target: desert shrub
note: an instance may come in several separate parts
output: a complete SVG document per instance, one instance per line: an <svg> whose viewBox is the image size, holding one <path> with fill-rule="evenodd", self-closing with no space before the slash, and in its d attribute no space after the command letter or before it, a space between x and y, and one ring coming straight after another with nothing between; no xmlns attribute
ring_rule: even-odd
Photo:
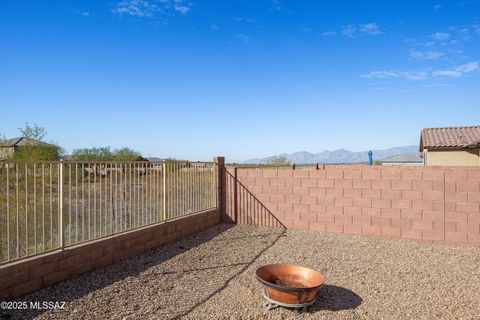
<svg viewBox="0 0 480 320"><path fill-rule="evenodd" d="M60 157L59 151L61 150L58 147L49 145L29 145L23 146L18 148L15 152L13 156L13 160L58 160Z"/></svg>
<svg viewBox="0 0 480 320"><path fill-rule="evenodd" d="M125 148L117 149L113 152L113 156L114 160L121 161L137 161L142 160L142 157L140 153L127 147L123 147Z"/></svg>
<svg viewBox="0 0 480 320"><path fill-rule="evenodd" d="M113 154L110 149L110 147L102 147L98 148L94 147L92 148L87 148L75 149L72 154L77 160L84 161L102 161L113 160Z"/></svg>

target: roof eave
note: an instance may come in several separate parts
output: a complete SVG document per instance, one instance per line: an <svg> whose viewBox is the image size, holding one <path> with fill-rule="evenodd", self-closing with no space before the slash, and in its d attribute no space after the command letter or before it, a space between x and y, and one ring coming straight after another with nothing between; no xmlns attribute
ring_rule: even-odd
<svg viewBox="0 0 480 320"><path fill-rule="evenodd" d="M425 146L424 149L429 150L458 150L473 149L480 148L480 145L478 144L471 144L473 145L457 146Z"/></svg>

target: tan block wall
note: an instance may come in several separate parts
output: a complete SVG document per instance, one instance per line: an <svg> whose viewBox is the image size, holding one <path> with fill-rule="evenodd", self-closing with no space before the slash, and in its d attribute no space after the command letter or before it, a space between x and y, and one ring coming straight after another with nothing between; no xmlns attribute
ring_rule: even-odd
<svg viewBox="0 0 480 320"><path fill-rule="evenodd" d="M289 168L277 169L265 168L257 169L227 168L226 192L227 202L226 215L239 224L261 225L366 235L387 238L402 238L422 241L480 246L480 168L470 167L438 167L370 166L355 165L351 166L327 166L318 170L293 170Z"/></svg>
<svg viewBox="0 0 480 320"><path fill-rule="evenodd" d="M480 149L474 149L472 150L424 150L425 165L430 166L480 166Z"/></svg>
<svg viewBox="0 0 480 320"><path fill-rule="evenodd" d="M138 255L172 241L177 240L201 231L220 223L221 217L220 210L216 209L187 216L152 226L146 227L118 235L52 252L5 265L0 266L0 300L12 299L51 285L79 274L99 268L128 257Z"/></svg>

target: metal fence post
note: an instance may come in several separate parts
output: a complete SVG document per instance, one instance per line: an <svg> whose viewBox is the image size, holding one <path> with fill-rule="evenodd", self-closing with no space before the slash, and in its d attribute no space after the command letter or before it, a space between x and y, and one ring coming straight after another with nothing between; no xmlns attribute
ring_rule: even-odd
<svg viewBox="0 0 480 320"><path fill-rule="evenodd" d="M225 218L226 211L225 202L226 204L225 198L226 194L225 191L225 158L217 156L213 158L213 160L216 172L216 179L217 177L216 185L217 191L216 189L217 194L216 205L217 208L220 212L220 216L222 220Z"/></svg>
<svg viewBox="0 0 480 320"><path fill-rule="evenodd" d="M235 224L239 224L238 215L238 187L237 172L238 168L236 167L234 167L234 177L233 181L234 185L233 195L234 213L234 220Z"/></svg>
<svg viewBox="0 0 480 320"><path fill-rule="evenodd" d="M59 215L59 246L63 251L64 247L64 236L63 215L63 159L60 159L59 166L59 211L58 209Z"/></svg>
<svg viewBox="0 0 480 320"><path fill-rule="evenodd" d="M166 202L166 172L167 174L166 166L166 162L164 161L162 165L163 167L163 205L163 221L165 221L167 220L167 216L166 207L167 207Z"/></svg>

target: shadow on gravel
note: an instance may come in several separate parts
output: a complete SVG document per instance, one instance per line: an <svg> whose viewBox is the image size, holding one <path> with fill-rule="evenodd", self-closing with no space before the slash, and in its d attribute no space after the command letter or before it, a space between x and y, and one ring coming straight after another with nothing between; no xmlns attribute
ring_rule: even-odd
<svg viewBox="0 0 480 320"><path fill-rule="evenodd" d="M179 318L187 316L192 312L212 298L214 296L224 290L229 284L233 280L246 271L260 256L270 248L275 245L278 240L287 232L285 228L279 233L277 233L275 239L270 243L269 243L260 251L249 261L245 263L237 264L243 266L236 274L229 278L218 288L200 301L199 301L192 307L178 316Z"/></svg>
<svg viewBox="0 0 480 320"><path fill-rule="evenodd" d="M317 294L317 301L308 308L308 312L312 313L323 310L336 311L354 309L360 305L363 301L361 297L354 292L350 290L345 288L332 285L323 285L319 290Z"/></svg>
<svg viewBox="0 0 480 320"><path fill-rule="evenodd" d="M128 258L99 269L79 275L38 291L16 299L16 301L24 301L31 302L42 301L65 302L68 307L68 302L73 301L109 285L122 280L128 277L133 277L151 267L159 264L204 243L208 242L234 226L230 224L220 224L204 231L180 240L165 245L149 251L139 256ZM37 317L48 310L4 310L0 309L0 320L23 319L27 320ZM168 246L170 250L165 250Z"/></svg>

